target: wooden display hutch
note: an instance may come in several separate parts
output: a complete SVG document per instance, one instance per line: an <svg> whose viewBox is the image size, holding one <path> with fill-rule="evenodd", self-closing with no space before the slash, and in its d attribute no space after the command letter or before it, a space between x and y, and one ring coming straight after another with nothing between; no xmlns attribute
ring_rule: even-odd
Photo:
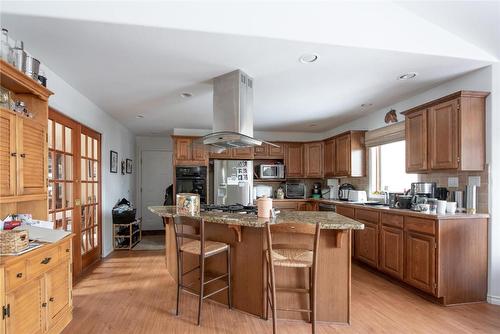
<svg viewBox="0 0 500 334"><path fill-rule="evenodd" d="M129 223L119 224L113 224L113 244L114 250L130 250L142 240L142 220L143 219L139 218L134 221ZM121 243L119 239L125 239L122 241L127 241L127 243Z"/></svg>

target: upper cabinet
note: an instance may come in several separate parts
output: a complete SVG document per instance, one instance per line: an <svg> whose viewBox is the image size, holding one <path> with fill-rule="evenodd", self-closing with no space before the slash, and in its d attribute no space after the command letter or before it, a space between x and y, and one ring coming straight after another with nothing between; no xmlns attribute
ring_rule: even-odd
<svg viewBox="0 0 500 334"><path fill-rule="evenodd" d="M365 176L365 162L366 152L364 144L364 137L365 131L349 131L324 141L324 177L360 177Z"/></svg>
<svg viewBox="0 0 500 334"><path fill-rule="evenodd" d="M272 146L268 144L264 143L260 146L257 146L253 148L254 152L254 158L257 159L284 159L285 155L285 143L281 143L277 142L278 143L274 143L279 146L278 147Z"/></svg>
<svg viewBox="0 0 500 334"><path fill-rule="evenodd" d="M300 178L304 177L304 143L289 143L286 145L285 162L286 176L290 178Z"/></svg>
<svg viewBox="0 0 500 334"><path fill-rule="evenodd" d="M174 165L204 165L208 164L208 154L203 145L193 143L198 138L196 137L172 136L174 151Z"/></svg>
<svg viewBox="0 0 500 334"><path fill-rule="evenodd" d="M489 93L482 92L460 91L455 93L404 112L406 119L406 172L425 172L433 170L448 170L479 171L484 169L485 163L485 98Z"/></svg>
<svg viewBox="0 0 500 334"><path fill-rule="evenodd" d="M313 142L304 144L304 165L305 177L312 178L323 178L323 158L324 154L323 150L324 146L323 142Z"/></svg>
<svg viewBox="0 0 500 334"><path fill-rule="evenodd" d="M254 148L252 147L242 147L244 148L239 148L227 149L220 153L218 153L210 152L209 157L212 159L224 159L245 160L249 160L254 159Z"/></svg>

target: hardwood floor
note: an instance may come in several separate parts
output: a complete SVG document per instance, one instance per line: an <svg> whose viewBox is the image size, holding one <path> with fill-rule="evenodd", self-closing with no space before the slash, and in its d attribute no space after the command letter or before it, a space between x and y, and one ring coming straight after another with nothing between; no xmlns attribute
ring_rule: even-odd
<svg viewBox="0 0 500 334"><path fill-rule="evenodd" d="M74 288L74 313L73 320L63 333L67 334L106 333L142 333L146 334L167 333L272 333L271 320L267 321L236 311L229 311L226 306L207 301L203 304L202 327L196 327L196 297L183 293L181 301L181 316L174 317L175 303L175 284L167 275L164 259L164 252L152 251L123 251L114 253L83 278ZM483 333L500 333L500 306L485 304L445 307L435 305L388 281L355 265L352 271L352 309L351 326L324 324L318 324L318 333ZM278 321L278 333L310 333L310 325L299 321Z"/></svg>

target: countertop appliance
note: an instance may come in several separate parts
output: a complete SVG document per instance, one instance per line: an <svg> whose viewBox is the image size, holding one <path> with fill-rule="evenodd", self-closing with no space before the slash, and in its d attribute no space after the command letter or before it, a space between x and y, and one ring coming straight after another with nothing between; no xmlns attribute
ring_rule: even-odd
<svg viewBox="0 0 500 334"><path fill-rule="evenodd" d="M366 191L353 190L349 190L348 195L348 201L351 202L359 203L363 203L367 202L367 196Z"/></svg>
<svg viewBox="0 0 500 334"><path fill-rule="evenodd" d="M256 200L257 198L264 197L272 198L273 193L273 189L272 186L268 185L260 184L258 184L253 187L253 199Z"/></svg>
<svg viewBox="0 0 500 334"><path fill-rule="evenodd" d="M303 199L307 196L305 183L295 183L287 182L285 185L285 194L286 198L291 199Z"/></svg>
<svg viewBox="0 0 500 334"><path fill-rule="evenodd" d="M435 195L438 200L447 200L449 193L448 189L444 187L438 187L437 186Z"/></svg>
<svg viewBox="0 0 500 334"><path fill-rule="evenodd" d="M178 166L180 167L176 167L176 171L175 175L176 179L175 186L175 194L182 193L191 193L200 194L200 203L207 203L207 191L206 193L207 185L207 166L196 166L182 167Z"/></svg>
<svg viewBox="0 0 500 334"><path fill-rule="evenodd" d="M280 164L261 164L259 167L259 178L262 179L284 179L285 176L285 172L284 165Z"/></svg>
<svg viewBox="0 0 500 334"><path fill-rule="evenodd" d="M236 204L245 205L251 205L253 202L253 162L245 160L214 160L214 204L221 205L231 205Z"/></svg>
<svg viewBox="0 0 500 334"><path fill-rule="evenodd" d="M389 193L389 200L388 204L390 208L395 208L397 207L398 197L404 194L402 193Z"/></svg>
<svg viewBox="0 0 500 334"><path fill-rule="evenodd" d="M418 195L433 198L435 197L436 187L436 183L434 182L413 182L415 183L411 183L411 195Z"/></svg>
<svg viewBox="0 0 500 334"><path fill-rule="evenodd" d="M355 189L354 186L348 183L344 183L339 187L338 196L339 200L343 200L346 201L348 200L349 192L350 190L354 190Z"/></svg>
<svg viewBox="0 0 500 334"><path fill-rule="evenodd" d="M465 200L464 191L460 190L455 190L457 191L452 191L451 194L450 198L452 202L456 202L457 204L457 212L463 212L465 209Z"/></svg>
<svg viewBox="0 0 500 334"><path fill-rule="evenodd" d="M328 179L327 181L327 185L330 189L329 195L329 199L335 200L338 199L339 193L339 180L337 179Z"/></svg>
<svg viewBox="0 0 500 334"><path fill-rule="evenodd" d="M411 209L412 202L413 196L409 195L400 195L398 196L397 197L397 202L396 207L400 209Z"/></svg>
<svg viewBox="0 0 500 334"><path fill-rule="evenodd" d="M313 186L311 193L311 197L314 198L321 198L322 196L321 187L321 183L314 183Z"/></svg>
<svg viewBox="0 0 500 334"><path fill-rule="evenodd" d="M318 206L319 211L328 211L335 212L336 210L336 208L335 204L333 204L319 203Z"/></svg>

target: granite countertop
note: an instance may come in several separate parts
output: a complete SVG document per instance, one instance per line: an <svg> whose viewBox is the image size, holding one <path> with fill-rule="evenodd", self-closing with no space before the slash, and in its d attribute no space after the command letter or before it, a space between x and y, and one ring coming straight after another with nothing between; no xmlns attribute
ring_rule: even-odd
<svg viewBox="0 0 500 334"><path fill-rule="evenodd" d="M235 225L260 228L265 226L268 221L273 224L286 223L295 223L314 224L319 223L322 229L364 229L364 225L357 221L332 212L306 211L294 211L292 212L282 212L278 214L276 218L259 218L255 215L251 215L235 213L201 212L199 216L207 222L231 225ZM161 217L172 217L176 215L176 206L151 206L147 209Z"/></svg>

